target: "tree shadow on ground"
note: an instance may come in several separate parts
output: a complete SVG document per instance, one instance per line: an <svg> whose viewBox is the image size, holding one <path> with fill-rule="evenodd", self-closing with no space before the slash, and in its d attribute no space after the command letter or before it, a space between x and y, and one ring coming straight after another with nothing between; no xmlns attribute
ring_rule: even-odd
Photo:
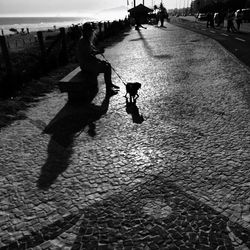
<svg viewBox="0 0 250 250"><path fill-rule="evenodd" d="M129 41L133 42L134 41L139 41L143 39L144 38L139 37L141 38L130 39Z"/></svg>
<svg viewBox="0 0 250 250"><path fill-rule="evenodd" d="M39 188L44 189L48 189L54 182L60 174L64 172L67 168L69 164L69 159L72 153L72 148L74 143L74 139L88 126L88 134L92 137L96 136L95 125L95 121L99 120L108 110L110 97L109 95L106 95L101 105L99 106L89 102L85 103L75 103L77 104L68 103L64 106L48 125L44 130L44 133L50 134L51 136L47 151L48 151L48 156L46 162L42 168L40 176L37 184Z"/></svg>
<svg viewBox="0 0 250 250"><path fill-rule="evenodd" d="M122 34L120 34L110 37L106 38L102 41L98 42L98 46L99 44L103 47L109 47L113 46L118 43L124 40L125 37L129 35L130 28L126 28Z"/></svg>
<svg viewBox="0 0 250 250"><path fill-rule="evenodd" d="M165 59L169 59L173 58L173 56L168 54L163 54L155 55L153 50L152 48L147 41L143 35L140 30L138 30L139 38L131 40L129 41L135 41L140 40L142 41L146 51L148 54L150 56L160 60Z"/></svg>

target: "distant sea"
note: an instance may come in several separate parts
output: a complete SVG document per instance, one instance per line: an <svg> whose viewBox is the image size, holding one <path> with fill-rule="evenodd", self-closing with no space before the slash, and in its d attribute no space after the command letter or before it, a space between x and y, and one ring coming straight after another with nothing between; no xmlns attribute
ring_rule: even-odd
<svg viewBox="0 0 250 250"><path fill-rule="evenodd" d="M30 32L34 31L51 29L63 27L68 27L72 25L73 24L78 24L82 23L82 24L88 21L96 21L94 20L86 17L80 18L82 17L0 17L0 34L1 36L3 31L4 35L13 34L15 34L9 30L12 28L16 29L19 33L23 28L26 33L28 27Z"/></svg>
<svg viewBox="0 0 250 250"><path fill-rule="evenodd" d="M28 27L30 32L34 31L45 30L63 27L68 27L74 24L82 24L88 21L104 21L108 20L111 21L120 19L124 19L126 14L126 9L125 11L124 7L119 11L105 11L96 15L95 14L96 18L86 17L0 17L0 34L1 36L3 31L4 35L15 34L9 30L12 29L16 29L20 33L23 28L26 33Z"/></svg>

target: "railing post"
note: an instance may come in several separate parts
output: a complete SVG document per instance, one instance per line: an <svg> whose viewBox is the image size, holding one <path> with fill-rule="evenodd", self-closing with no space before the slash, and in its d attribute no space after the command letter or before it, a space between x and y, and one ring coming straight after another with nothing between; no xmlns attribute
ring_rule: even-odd
<svg viewBox="0 0 250 250"><path fill-rule="evenodd" d="M5 36L0 36L0 45L2 50L2 54L5 62L7 74L10 75L12 74L12 66L11 61L9 56L9 52L7 46Z"/></svg>
<svg viewBox="0 0 250 250"><path fill-rule="evenodd" d="M102 40L103 36L102 27L102 23L100 22L98 23L99 31L98 36L99 40Z"/></svg>
<svg viewBox="0 0 250 250"><path fill-rule="evenodd" d="M45 49L43 37L42 31L38 31L37 34L37 36L41 52L42 55L45 55Z"/></svg>
<svg viewBox="0 0 250 250"><path fill-rule="evenodd" d="M37 34L37 36L40 48L41 54L41 60L43 69L46 69L46 54L44 42L43 37L42 31L38 31Z"/></svg>
<svg viewBox="0 0 250 250"><path fill-rule="evenodd" d="M58 30L60 30L61 40L62 38L61 43L61 50L59 56L59 60L63 65L67 63L68 61L67 50L66 41L66 37L65 28L63 27Z"/></svg>
<svg viewBox="0 0 250 250"><path fill-rule="evenodd" d="M104 22L104 30L103 33L105 37L107 33L107 24L108 23Z"/></svg>
<svg viewBox="0 0 250 250"><path fill-rule="evenodd" d="M5 62L6 68L6 74L3 78L3 82L1 82L0 91L1 96L6 97L12 96L17 90L21 85L21 79L18 73L13 69L8 50L6 40L4 36L0 36L0 46L2 50L2 55Z"/></svg>

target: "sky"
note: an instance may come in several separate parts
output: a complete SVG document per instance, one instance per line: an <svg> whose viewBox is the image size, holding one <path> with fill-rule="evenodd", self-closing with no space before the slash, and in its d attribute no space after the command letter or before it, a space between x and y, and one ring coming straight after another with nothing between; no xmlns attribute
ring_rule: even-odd
<svg viewBox="0 0 250 250"><path fill-rule="evenodd" d="M125 11L129 8L133 7L133 0L0 0L0 16L91 16L94 14L98 15L99 12L103 10L108 10ZM185 5L190 0L162 0L163 4L168 9L172 9L181 6ZM145 5L151 8L154 4L159 5L161 0L144 0ZM142 3L142 0L136 0L136 5ZM130 4L127 8L127 1Z"/></svg>

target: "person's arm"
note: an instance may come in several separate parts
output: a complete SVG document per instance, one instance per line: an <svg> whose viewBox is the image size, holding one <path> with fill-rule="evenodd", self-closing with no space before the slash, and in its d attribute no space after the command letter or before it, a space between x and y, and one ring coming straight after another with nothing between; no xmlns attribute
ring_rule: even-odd
<svg viewBox="0 0 250 250"><path fill-rule="evenodd" d="M84 39L80 39L78 47L78 57L84 60L90 60L91 58L95 58L95 56L92 50L92 46L91 46L90 42Z"/></svg>
<svg viewBox="0 0 250 250"><path fill-rule="evenodd" d="M91 45L93 55L94 54L95 55L99 54L103 54L104 52L104 48L97 48L93 45Z"/></svg>

